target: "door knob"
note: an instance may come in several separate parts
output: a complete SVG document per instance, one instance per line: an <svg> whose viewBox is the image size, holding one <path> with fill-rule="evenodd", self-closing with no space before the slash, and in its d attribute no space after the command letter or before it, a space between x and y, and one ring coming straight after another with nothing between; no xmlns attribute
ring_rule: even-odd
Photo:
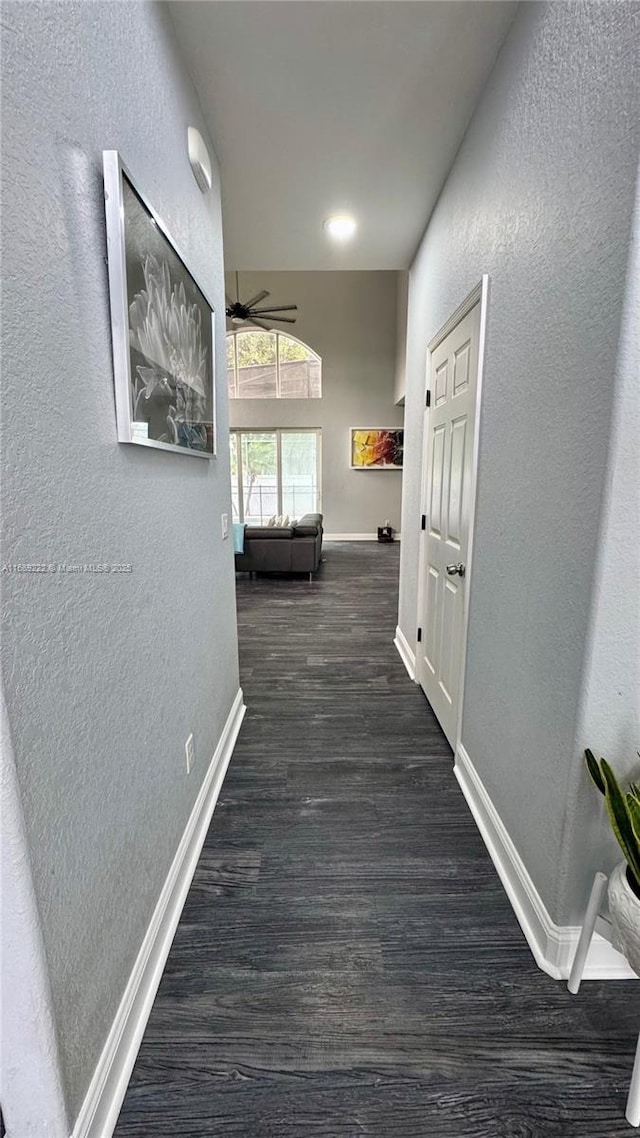
<svg viewBox="0 0 640 1138"><path fill-rule="evenodd" d="M458 563L456 564L451 564L446 566L446 570L447 574L452 575L458 575L461 577L465 577L465 565L462 563Z"/></svg>

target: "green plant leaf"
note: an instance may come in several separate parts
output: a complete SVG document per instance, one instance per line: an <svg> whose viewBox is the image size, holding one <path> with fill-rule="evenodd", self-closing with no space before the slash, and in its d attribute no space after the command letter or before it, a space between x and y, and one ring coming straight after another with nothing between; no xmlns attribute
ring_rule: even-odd
<svg viewBox="0 0 640 1138"><path fill-rule="evenodd" d="M606 796L606 787L599 765L590 749L585 749L585 758L588 769L592 779L599 791Z"/></svg>
<svg viewBox="0 0 640 1138"><path fill-rule="evenodd" d="M606 787L606 804L610 822L614 833L635 878L640 882L640 845L636 836L628 810L626 798L621 790L614 773L606 760L601 759L601 771Z"/></svg>
<svg viewBox="0 0 640 1138"><path fill-rule="evenodd" d="M628 794L627 799L627 804L628 812L634 834L640 852L640 802Z"/></svg>
<svg viewBox="0 0 640 1138"><path fill-rule="evenodd" d="M636 801L640 802L640 785L636 783L631 783L629 787L629 793Z"/></svg>

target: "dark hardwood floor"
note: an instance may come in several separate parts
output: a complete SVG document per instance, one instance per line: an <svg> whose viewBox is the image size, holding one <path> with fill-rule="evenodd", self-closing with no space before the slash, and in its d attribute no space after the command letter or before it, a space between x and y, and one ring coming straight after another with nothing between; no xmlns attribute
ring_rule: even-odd
<svg viewBox="0 0 640 1138"><path fill-rule="evenodd" d="M238 579L242 682L248 710L150 1018L117 1128L116 1138L228 1138L575 1138L615 1138L632 1134L623 1112L640 1018L639 990L634 983L584 983L578 998L537 969L452 773L452 753L421 692L408 678L392 644L397 612L398 546L356 543L327 546L318 579Z"/></svg>

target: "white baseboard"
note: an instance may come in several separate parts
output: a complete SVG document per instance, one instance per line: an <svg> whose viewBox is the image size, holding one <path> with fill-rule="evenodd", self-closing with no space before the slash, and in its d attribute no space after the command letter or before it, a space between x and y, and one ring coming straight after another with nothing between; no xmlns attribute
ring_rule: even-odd
<svg viewBox="0 0 640 1138"><path fill-rule="evenodd" d="M454 772L538 966L555 979L567 980L580 933L580 927L557 926L551 918L490 797L471 761L464 747L460 744L457 749ZM624 957L614 949L610 942L596 931L587 958L583 979L637 979Z"/></svg>
<svg viewBox="0 0 640 1138"><path fill-rule="evenodd" d="M417 683L416 674L416 658L414 652L399 626L397 626L394 640L394 644L407 671L411 679Z"/></svg>
<svg viewBox="0 0 640 1138"><path fill-rule="evenodd" d="M242 690L238 689L217 747L190 816L166 880L74 1128L72 1138L110 1138L113 1132L172 942L245 712Z"/></svg>
<svg viewBox="0 0 640 1138"><path fill-rule="evenodd" d="M361 541L377 541L377 533L323 533L323 542ZM401 542L401 534L394 534L394 542Z"/></svg>

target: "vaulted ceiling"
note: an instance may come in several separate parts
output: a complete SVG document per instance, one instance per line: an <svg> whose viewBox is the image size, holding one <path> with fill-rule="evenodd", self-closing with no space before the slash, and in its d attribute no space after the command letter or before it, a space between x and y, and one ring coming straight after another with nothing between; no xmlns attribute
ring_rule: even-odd
<svg viewBox="0 0 640 1138"><path fill-rule="evenodd" d="M178 39L194 80L221 165L226 267L244 269L394 269L408 266L518 5L508 2L430 2L426 0L177 0L170 7ZM322 227L324 218L338 212L351 212L358 220L357 236L346 245L332 245Z"/></svg>

